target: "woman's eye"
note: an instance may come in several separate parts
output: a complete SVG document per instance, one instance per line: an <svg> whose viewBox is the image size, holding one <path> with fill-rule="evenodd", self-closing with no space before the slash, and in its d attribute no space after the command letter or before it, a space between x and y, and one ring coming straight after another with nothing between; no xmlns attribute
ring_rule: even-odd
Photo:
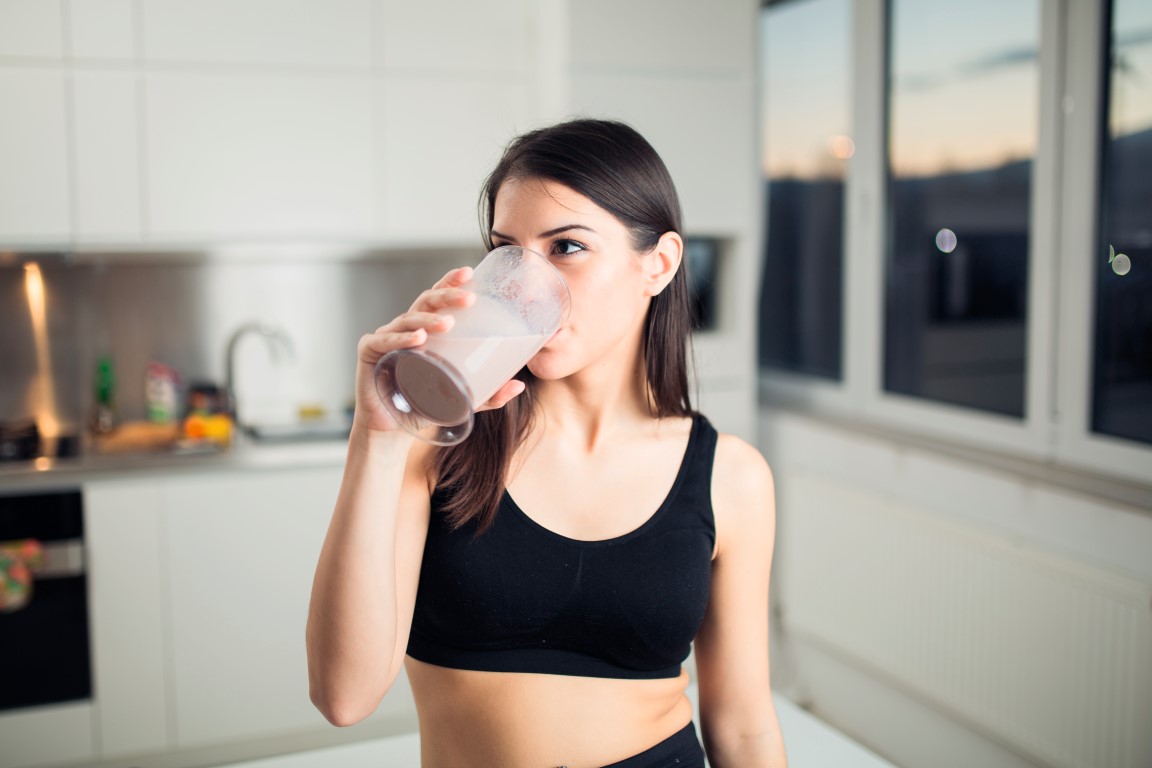
<svg viewBox="0 0 1152 768"><path fill-rule="evenodd" d="M553 245L553 252L559 255L571 255L579 252L585 250L585 246L578 242L573 240L564 239L556 241Z"/></svg>

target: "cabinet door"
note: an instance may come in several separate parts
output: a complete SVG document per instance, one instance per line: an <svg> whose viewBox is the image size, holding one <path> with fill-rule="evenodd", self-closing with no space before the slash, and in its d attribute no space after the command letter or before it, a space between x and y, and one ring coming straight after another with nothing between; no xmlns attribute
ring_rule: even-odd
<svg viewBox="0 0 1152 768"><path fill-rule="evenodd" d="M59 58L63 55L61 0L4 0L0 5L0 56Z"/></svg>
<svg viewBox="0 0 1152 768"><path fill-rule="evenodd" d="M0 103L3 107L3 116L0 122L0 244L66 243L71 237L64 74L49 70L0 69Z"/></svg>
<svg viewBox="0 0 1152 768"><path fill-rule="evenodd" d="M473 73L523 75L532 71L536 49L532 39L532 18L541 3L528 0L439 0L435 2L415 3L410 0L380 0L380 62L385 69L456 74Z"/></svg>
<svg viewBox="0 0 1152 768"><path fill-rule="evenodd" d="M117 72L78 71L73 76L73 107L75 162L76 240L80 242L114 241L119 242L138 242L142 235L138 132L139 118L137 107L137 78L132 74Z"/></svg>
<svg viewBox="0 0 1152 768"><path fill-rule="evenodd" d="M70 35L70 48L73 59L132 60L136 57L134 0L83 0L69 4Z"/></svg>
<svg viewBox="0 0 1152 768"><path fill-rule="evenodd" d="M87 545L96 719L100 755L109 758L136 753L162 751L170 746L171 739L168 730L164 642L164 592L161 579L163 499L159 481L104 481L84 486L85 532Z"/></svg>
<svg viewBox="0 0 1152 768"><path fill-rule="evenodd" d="M153 73L146 78L147 155L150 239L161 241L305 237L336 240L367 237L373 228L375 197L373 169L373 121L371 87L368 80L323 76L208 75Z"/></svg>
<svg viewBox="0 0 1152 768"><path fill-rule="evenodd" d="M33 707L0 713L0 768L38 768L42 766L83 765L89 762L93 754L93 706L87 702Z"/></svg>
<svg viewBox="0 0 1152 768"><path fill-rule="evenodd" d="M195 476L169 480L166 487L167 520L166 543L170 597L177 742L180 747L239 740L326 725L309 700L305 648L305 627L312 577L340 483L340 468L325 468Z"/></svg>
<svg viewBox="0 0 1152 768"><path fill-rule="evenodd" d="M275 0L140 0L144 57L147 61L245 65L269 65L323 67L369 67L372 59L372 0L295 0L289 3Z"/></svg>
<svg viewBox="0 0 1152 768"><path fill-rule="evenodd" d="M528 127L527 87L519 80L495 76L455 77L412 75L389 75L382 80L380 95L383 126L380 149L386 236L396 241L451 245L477 245L481 242L477 222L477 204L481 184L498 159L505 145L514 135Z"/></svg>

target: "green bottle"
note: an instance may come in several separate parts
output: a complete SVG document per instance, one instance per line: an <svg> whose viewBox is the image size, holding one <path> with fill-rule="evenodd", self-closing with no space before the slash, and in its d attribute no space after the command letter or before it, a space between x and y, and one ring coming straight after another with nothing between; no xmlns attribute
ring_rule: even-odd
<svg viewBox="0 0 1152 768"><path fill-rule="evenodd" d="M116 419L114 402L115 376L112 361L110 355L103 355L98 360L95 377L95 399L90 426L93 433L98 434L107 434L113 431Z"/></svg>

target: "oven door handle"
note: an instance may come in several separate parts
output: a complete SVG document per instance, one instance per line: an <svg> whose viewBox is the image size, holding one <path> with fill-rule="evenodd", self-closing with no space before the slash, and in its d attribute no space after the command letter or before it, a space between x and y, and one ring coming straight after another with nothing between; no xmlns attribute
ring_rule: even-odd
<svg viewBox="0 0 1152 768"><path fill-rule="evenodd" d="M85 553L83 539L74 539L42 541L43 560L41 565L32 576L36 580L41 580L81 576L85 574Z"/></svg>

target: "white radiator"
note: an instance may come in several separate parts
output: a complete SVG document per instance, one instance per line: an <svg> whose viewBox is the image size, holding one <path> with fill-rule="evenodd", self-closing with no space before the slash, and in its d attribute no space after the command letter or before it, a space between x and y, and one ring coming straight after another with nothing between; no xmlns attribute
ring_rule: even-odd
<svg viewBox="0 0 1152 768"><path fill-rule="evenodd" d="M1152 584L1029 547L871 492L796 471L780 477L779 559L783 618L788 632L866 670L1044 766L1056 768L1149 768L1152 764Z"/></svg>

